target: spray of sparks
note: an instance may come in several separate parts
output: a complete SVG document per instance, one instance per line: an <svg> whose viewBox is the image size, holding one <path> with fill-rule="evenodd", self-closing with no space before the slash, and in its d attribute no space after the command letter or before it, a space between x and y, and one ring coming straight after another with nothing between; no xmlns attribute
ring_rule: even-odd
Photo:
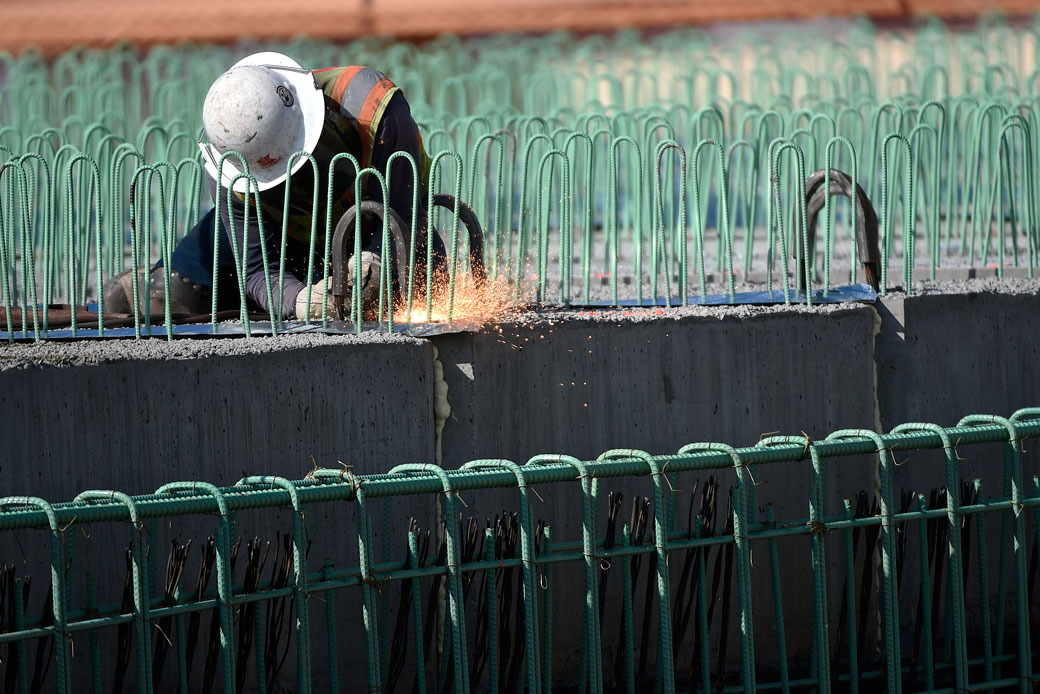
<svg viewBox="0 0 1040 694"><path fill-rule="evenodd" d="M404 305L395 313L395 321L413 323L437 323L460 322L475 323L480 326L501 321L510 314L519 310L520 304L514 300L515 287L503 277L494 278L478 281L467 273L458 272L454 284L454 293L451 292L451 284L446 273L435 273L429 297L431 306L427 314L427 293L423 288L417 288L413 298L411 311Z"/></svg>

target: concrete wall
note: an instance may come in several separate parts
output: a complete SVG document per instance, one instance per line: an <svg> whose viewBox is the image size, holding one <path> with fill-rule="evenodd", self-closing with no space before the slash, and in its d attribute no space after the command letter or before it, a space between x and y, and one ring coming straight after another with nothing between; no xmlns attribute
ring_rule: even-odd
<svg viewBox="0 0 1040 694"><path fill-rule="evenodd" d="M433 459L432 350L428 343L403 338L383 341L289 337L280 349L272 349L271 339L198 341L131 343L29 345L6 349L8 367L0 373L0 406L5 414L0 431L0 488L6 494L36 494L55 501L69 499L86 488L111 488L135 494L152 492L164 482L189 478L231 485L246 474L278 474L297 480L316 464L335 468L340 460L358 472L380 472L396 461Z"/></svg>
<svg viewBox="0 0 1040 694"><path fill-rule="evenodd" d="M381 472L399 462L434 458L432 348L428 342L408 338L293 336L271 339L194 340L33 345L7 348L0 377L0 406L6 414L0 432L0 495L33 494L55 502L70 499L84 489L115 489L133 494L150 493L169 480L199 480L230 486L246 475L273 474L299 480L315 465L337 468L341 462L356 472ZM120 604L126 572L122 556L132 536L129 524L97 524L66 535L71 562L70 605L81 610L86 600L85 572L93 572L99 605ZM308 507L309 571L319 571L326 557L339 566L357 566L357 537L342 529L357 527L356 504L328 503ZM194 589L201 548L218 527L215 517L196 516L149 526L155 592L160 595L170 541L192 539L193 547L181 586ZM0 560L35 578L28 614L33 617L48 610L45 598L49 556L46 533L20 531L0 536ZM291 517L283 509L236 513L236 538L272 540L290 531ZM359 605L341 600L338 613L344 643L361 643ZM342 672L365 672L363 647L341 649ZM393 510L396 517L431 516L434 499L410 500L409 509ZM316 682L329 682L329 666L320 641L316 642L313 671ZM79 657L72 664L75 681L91 677L90 658ZM315 600L311 630L318 635L325 629L325 609ZM289 649L281 682L295 682L295 647ZM115 629L100 631L103 654L117 648ZM201 686L205 645L197 651L192 686ZM102 657L105 688L114 682L114 658ZM199 642L210 643L209 616L203 618ZM162 680L168 687L175 681L171 654ZM126 691L136 687L135 665L129 666ZM240 582L246 551L241 549L235 574ZM75 640L80 653L86 653L86 637ZM274 563L272 549L265 578Z"/></svg>
<svg viewBox="0 0 1040 694"><path fill-rule="evenodd" d="M1036 359L1040 296L1029 282L1001 289L987 279L914 296L892 295L873 306L743 307L527 314L483 332L439 336L427 341L380 336L198 341L17 346L0 349L0 403L6 415L0 422L0 488L3 494L30 493L59 502L86 488L114 488L140 494L176 478L231 484L246 473L301 477L315 463L335 467L340 460L361 472L383 471L400 462L435 460L434 348L442 365L452 411L443 430L441 452L447 468L475 458L507 458L521 462L538 453L564 453L587 459L616 446L665 454L693 441L720 441L744 447L773 432L821 437L839 428L889 428L907 420L952 425L966 413L1009 414L1019 407L1040 404L1040 362ZM808 542L793 540L780 543L789 654L793 662L808 658L808 620L800 619L810 608ZM356 508L329 504L308 512L312 572L329 556L340 567L356 561ZM554 578L554 671L565 677L577 667L578 639L562 636L580 623L581 568L558 565ZM778 519L805 516L811 470L807 462L755 469L757 509L772 503ZM533 516L551 524L555 542L580 539L580 491L576 485L556 485L531 496ZM764 547L755 549L756 642L764 668L775 661L772 592ZM827 493L831 511L860 490L874 490L875 461L857 457L832 466ZM357 605L345 604L340 614L340 671L360 682L365 669ZM941 457L922 452L898 469L896 487L925 491L943 485ZM394 502L393 557L399 557L407 517L431 529L439 522L435 497ZM464 513L482 519L519 507L516 489L463 493ZM983 456L975 448L962 467L964 477L983 476L987 490L1000 483L998 448ZM288 528L288 516L239 515L243 537ZM670 475L682 522L697 475ZM97 568L111 601L122 585L124 566L120 560ZM627 496L622 516L627 519L632 498L652 494L648 479L609 483ZM834 533L828 555L832 581L842 580L840 540ZM324 663L314 669L318 692L328 677ZM619 604L620 576L613 577L611 611ZM840 608L838 584L829 591L832 615ZM5 542L2 561L26 552ZM732 477L723 473L720 516ZM315 608L314 634L323 633L322 610ZM47 557L28 550L40 570ZM618 615L607 614L612 635Z"/></svg>
<svg viewBox="0 0 1040 694"><path fill-rule="evenodd" d="M552 451L588 460L611 448L638 448L657 454L677 451L687 442L717 441L739 446L755 444L764 433L804 433L819 438L839 428L873 428L875 418L873 356L874 310L864 305L806 310L739 307L721 310L690 308L659 314L656 310L604 311L566 318L554 314L501 326L497 331L433 338L444 368L453 410L444 429L445 462L453 466L477 457L505 457L522 463L537 453ZM812 470L807 465L763 466L754 473L760 484L757 505L773 503L778 518L805 516ZM581 540L581 491L574 485L556 485L531 496L532 513L552 526L555 542ZM553 598L559 623L580 624L584 585L580 572L574 570L570 581L556 581ZM872 465L844 465L830 476L834 498L874 486ZM622 516L627 519L633 498L653 495L646 478L603 482L604 488L626 495ZM518 507L515 490L465 499L477 514ZM692 490L707 474L670 475L683 528ZM560 639L554 646L554 670L574 672L580 655L576 639ZM786 551L789 575L796 575L810 565L806 544ZM797 613L811 611L811 592L790 592L787 608ZM772 614L771 593L762 589L755 604L761 614ZM621 604L620 575L613 576L612 608ZM725 494L734 478L723 472L721 517L725 512ZM606 617L612 625L621 617L616 609ZM605 638L613 644L616 629L609 629ZM770 648L771 640L763 635L761 647ZM763 663L776 659L763 651Z"/></svg>
<svg viewBox="0 0 1040 694"><path fill-rule="evenodd" d="M931 293L919 296L884 298L877 308L884 322L877 346L878 392L882 425L886 430L905 421L930 421L951 425L965 415L977 413L1009 415L1018 408L1040 404L1040 381L1038 377L1040 321L1040 298L1036 294L965 292L961 293Z"/></svg>
<svg viewBox="0 0 1040 694"><path fill-rule="evenodd" d="M752 445L766 432L805 432L819 437L841 427L872 427L874 420L872 355L873 311L865 306L783 311L745 308L720 311L692 309L661 317L654 310L590 312L573 320L551 314L537 321L508 324L495 331L433 338L445 370L453 412L444 431L445 462L458 463L477 457L505 457L521 461L549 450L589 460L610 448L638 448L661 454L695 441L722 441L737 445Z"/></svg>

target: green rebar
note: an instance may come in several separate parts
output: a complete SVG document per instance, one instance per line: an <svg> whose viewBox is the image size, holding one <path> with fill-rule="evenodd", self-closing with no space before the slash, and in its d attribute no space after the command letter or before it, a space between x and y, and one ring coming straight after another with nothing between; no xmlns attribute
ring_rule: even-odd
<svg viewBox="0 0 1040 694"><path fill-rule="evenodd" d="M50 531L50 548L51 560L50 564L54 649L54 655L56 670L56 690L63 694L70 691L70 677L68 659L68 615L66 591L66 560L64 528L58 524L58 519L51 504L41 498L29 496L10 496L0 498L0 514L6 513L9 506L36 507L47 517L47 526ZM20 690L24 692L28 684L28 679L25 667L24 648L18 648ZM21 631L24 627L18 628L17 623L22 620L23 596L20 584L16 580L16 627Z"/></svg>
<svg viewBox="0 0 1040 694"><path fill-rule="evenodd" d="M978 527L979 575L979 591L981 598L980 605L982 621L982 636L984 671L985 680L990 681L994 679L993 656L992 629L989 606L988 556L985 526L985 514L978 514L974 519ZM974 489L977 495L981 496L982 486L981 480L977 479L974 482Z"/></svg>
<svg viewBox="0 0 1040 694"><path fill-rule="evenodd" d="M520 542L523 567L523 582L525 649L527 664L527 691L533 694L539 693L539 661L538 629L535 568L534 530L527 495L528 488L523 468L512 461L504 460L479 460L466 463L459 469L466 470L477 470L493 468L502 468L510 471L516 478L520 501ZM546 662L547 673L549 666Z"/></svg>
<svg viewBox="0 0 1040 694"><path fill-rule="evenodd" d="M925 430L936 433L942 441L946 459L947 512L949 527L948 535L949 551L949 592L952 604L953 648L954 667L957 687L962 689L968 686L968 672L966 638L964 627L964 595L962 555L960 524L959 478L959 459L948 429L929 423L908 423L894 428L892 433L901 433L910 431ZM879 441L879 455L882 455Z"/></svg>

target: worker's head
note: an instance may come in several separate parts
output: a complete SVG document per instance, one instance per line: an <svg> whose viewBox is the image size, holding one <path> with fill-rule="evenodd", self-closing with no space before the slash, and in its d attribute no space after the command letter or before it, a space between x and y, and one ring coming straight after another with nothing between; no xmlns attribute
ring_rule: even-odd
<svg viewBox="0 0 1040 694"><path fill-rule="evenodd" d="M287 56L273 52L263 52L246 57L220 76L209 89L203 108L204 135L199 142L207 172L216 180L220 168L222 186L246 191L246 179L236 177L243 172L242 159L234 155L226 157L221 168L220 157L227 152L239 152L261 191L277 185L309 160L302 155L293 160L292 171L287 171L288 160L298 151L313 152L324 124L324 98L311 73Z"/></svg>

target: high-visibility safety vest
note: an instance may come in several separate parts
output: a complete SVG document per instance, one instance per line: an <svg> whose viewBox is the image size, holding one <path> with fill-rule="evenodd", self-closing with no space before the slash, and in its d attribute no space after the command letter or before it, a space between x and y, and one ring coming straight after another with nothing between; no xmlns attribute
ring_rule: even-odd
<svg viewBox="0 0 1040 694"><path fill-rule="evenodd" d="M362 150L360 163L363 168L369 166L377 132L383 114L392 97L401 90L385 75L374 69L361 66L349 66L319 69L313 72L316 81L332 105L337 106L340 114L355 127L361 140Z"/></svg>

